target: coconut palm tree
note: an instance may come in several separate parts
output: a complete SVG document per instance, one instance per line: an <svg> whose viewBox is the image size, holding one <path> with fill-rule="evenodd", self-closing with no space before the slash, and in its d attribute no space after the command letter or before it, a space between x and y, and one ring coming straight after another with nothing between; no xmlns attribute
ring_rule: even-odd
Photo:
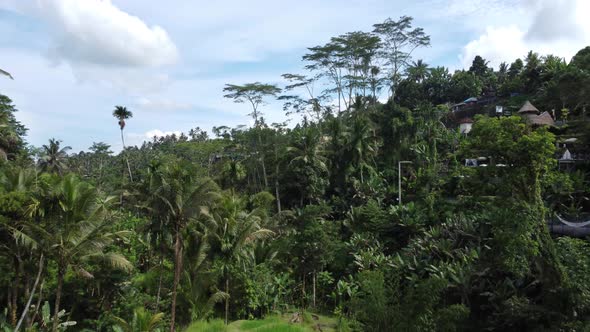
<svg viewBox="0 0 590 332"><path fill-rule="evenodd" d="M420 60L413 62L411 66L407 69L407 73L409 78L419 83L424 81L425 80L427 76L429 71L427 62L426 64L421 58Z"/></svg>
<svg viewBox="0 0 590 332"><path fill-rule="evenodd" d="M206 319L213 313L215 305L229 297L228 294L217 289L216 285L216 279L213 272L210 267L210 243L209 231L212 230L212 223L204 223L199 222L188 227L184 239L186 250L184 256L184 262L186 262L186 267L184 267L184 276L181 293L185 302L189 304L190 308L191 321L196 321Z"/></svg>
<svg viewBox="0 0 590 332"><path fill-rule="evenodd" d="M174 239L174 277L172 294L170 331L175 332L176 307L178 290L182 271L183 255L183 243L182 234L188 224L196 220L218 196L218 187L211 179L197 179L189 165L178 162L174 162L165 167L159 180L159 186L154 193L150 202L151 209L158 212L162 221L166 223L169 229L173 229Z"/></svg>
<svg viewBox="0 0 590 332"><path fill-rule="evenodd" d="M67 158L67 152L72 148L69 146L61 147L61 141L54 138L50 139L48 144L42 146L42 152L41 157L39 160L39 165L42 171L53 173L58 173L56 174L62 175L64 171L67 167L65 163L65 159Z"/></svg>
<svg viewBox="0 0 590 332"><path fill-rule="evenodd" d="M57 283L53 319L52 331L57 332L59 325L59 316L64 278L69 269L73 269L80 275L87 277L92 277L91 273L83 268L89 262L102 262L119 269L130 270L133 266L124 256L104 250L116 240L125 237L129 232L125 231L111 232L110 230L114 216L110 208L116 197L101 197L95 188L71 174L59 179L53 179L52 184L43 189L31 205L30 214L36 218L36 222L25 225L25 232L32 235L44 250L46 255L56 263L57 269Z"/></svg>
<svg viewBox="0 0 590 332"><path fill-rule="evenodd" d="M232 193L224 196L214 208L210 216L215 226L215 231L212 235L212 240L216 247L219 256L217 258L217 267L223 275L225 291L225 293L229 295L230 275L230 269L245 259L253 256L248 254L249 250L253 249L252 245L255 241L267 238L274 233L269 230L261 227L261 222L263 214L259 210L247 211L245 201ZM229 312L229 296L225 297L225 323L228 324Z"/></svg>
<svg viewBox="0 0 590 332"><path fill-rule="evenodd" d="M118 119L118 123L120 127L122 144L124 152L126 148L124 137L124 129L126 125L126 121L124 121L133 117L133 113L123 106L116 106L113 112L113 116ZM126 162L128 170L130 181L133 182L133 178L128 158L126 156Z"/></svg>

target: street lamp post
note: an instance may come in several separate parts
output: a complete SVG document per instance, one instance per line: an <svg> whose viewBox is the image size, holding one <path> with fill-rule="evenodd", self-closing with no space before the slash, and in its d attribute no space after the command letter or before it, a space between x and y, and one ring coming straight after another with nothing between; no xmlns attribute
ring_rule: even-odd
<svg viewBox="0 0 590 332"><path fill-rule="evenodd" d="M401 180L401 165L404 164L412 164L412 161L399 161L398 164L398 203L400 207L402 204L402 199Z"/></svg>

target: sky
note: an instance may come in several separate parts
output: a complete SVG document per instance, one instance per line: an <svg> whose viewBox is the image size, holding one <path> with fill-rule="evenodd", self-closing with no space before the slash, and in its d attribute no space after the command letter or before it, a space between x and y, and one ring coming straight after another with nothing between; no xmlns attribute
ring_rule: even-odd
<svg viewBox="0 0 590 332"><path fill-rule="evenodd" d="M307 48L328 42L331 37L353 31L371 31L373 24L405 15L414 17L414 25L424 28L431 37L431 46L413 54L431 65L444 65L452 70L468 68L475 55L481 55L493 66L522 57L531 49L543 54L553 54L569 59L580 49L590 44L590 21L583 16L590 12L590 0L309 0L287 1L255 0L196 1L188 0L0 0L0 67L14 75L14 80L0 77L0 93L10 97L19 111L16 116L29 130L27 140L36 147L45 144L50 137L60 139L75 151L86 150L95 142L107 142L116 152L122 148L117 121L111 115L115 105L124 105L135 114L125 128L126 144L136 145L154 136L185 132L197 126L209 131L214 126L250 125L247 106L224 99L222 89L226 83L242 84L256 81L284 85L280 75L284 73L304 73L301 57ZM279 104L272 103L263 108L267 122L282 122L287 119Z"/></svg>

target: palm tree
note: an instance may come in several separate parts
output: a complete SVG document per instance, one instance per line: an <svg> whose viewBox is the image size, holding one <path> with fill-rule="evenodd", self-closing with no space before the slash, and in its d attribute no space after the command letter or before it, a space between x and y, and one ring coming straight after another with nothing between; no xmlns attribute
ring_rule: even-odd
<svg viewBox="0 0 590 332"><path fill-rule="evenodd" d="M61 147L61 140L57 140L53 138L49 140L49 145L42 145L42 154L39 160L39 164L42 170L46 172L50 172L55 173L62 175L64 171L67 167L65 163L65 159L67 158L67 152L72 148L69 146Z"/></svg>
<svg viewBox="0 0 590 332"><path fill-rule="evenodd" d="M377 144L373 129L369 119L361 115L358 115L352 119L353 123L349 130L347 137L347 144L350 150L349 151L352 163L356 168L360 173L360 179L361 183L364 183L364 169L372 169L372 161L377 152Z"/></svg>
<svg viewBox="0 0 590 332"><path fill-rule="evenodd" d="M110 207L115 200L115 197L100 197L96 189L71 174L60 179L46 189L35 199L30 211L31 215L37 217L37 222L25 226L29 234L33 234L47 255L54 260L57 266L57 284L53 320L53 332L58 331L61 299L64 278L68 270L72 268L81 275L88 277L93 275L84 269L84 265L89 261L102 262L123 270L129 270L133 267L130 262L122 256L105 250L114 241L127 235L128 231L109 232L113 217Z"/></svg>
<svg viewBox="0 0 590 332"><path fill-rule="evenodd" d="M208 318L213 311L215 305L229 297L227 293L218 290L215 286L216 281L213 272L210 268L210 260L208 259L210 255L210 241L209 230L213 230L212 223L203 224L199 222L188 227L185 236L186 250L184 260L187 263L184 269L184 278L182 286L182 295L190 307L191 322Z"/></svg>
<svg viewBox="0 0 590 332"><path fill-rule="evenodd" d="M423 60L419 60L417 61L412 63L412 65L407 69L408 75L409 78L419 83L424 81L428 74L429 69L428 68L428 64L426 64Z"/></svg>
<svg viewBox="0 0 590 332"><path fill-rule="evenodd" d="M133 113L123 106L116 106L113 112L113 116L118 119L118 123L120 127L122 144L124 152L126 148L124 138L124 134L123 132L126 125L125 120L133 117ZM133 179L128 158L126 156L126 162L128 170L130 181L133 182Z"/></svg>
<svg viewBox="0 0 590 332"><path fill-rule="evenodd" d="M164 314L162 313L152 314L144 308L140 307L134 310L132 321L128 322L124 319L119 317L115 317L115 319L119 324L113 328L117 332L155 332L159 331L159 327L162 325L163 321Z"/></svg>
<svg viewBox="0 0 590 332"><path fill-rule="evenodd" d="M186 164L176 162L170 164L162 173L159 186L155 192L151 201L152 209L159 212L162 219L174 233L174 277L172 294L170 331L175 332L176 307L178 288L182 271L183 253L183 248L182 233L188 224L196 220L217 197L218 187L211 179L197 179Z"/></svg>
<svg viewBox="0 0 590 332"><path fill-rule="evenodd" d="M252 249L251 244L258 240L264 239L272 235L272 231L261 227L261 216L263 215L260 210L247 211L244 200L232 193L223 197L221 201L215 207L210 217L214 224L216 229L212 235L213 241L217 247L219 255L218 258L219 268L223 276L224 281L225 293L229 295L230 276L230 269L247 257L253 255L248 255L248 251ZM229 312L229 296L225 297L225 323L228 324Z"/></svg>
<svg viewBox="0 0 590 332"><path fill-rule="evenodd" d="M294 133L294 139L290 146L286 147L291 159L288 166L294 171L301 173L300 181L297 184L301 193L300 200L300 206L303 206L305 199L310 199L317 198L322 190L321 183L328 170L322 148L322 137L320 132L314 128L302 128Z"/></svg>

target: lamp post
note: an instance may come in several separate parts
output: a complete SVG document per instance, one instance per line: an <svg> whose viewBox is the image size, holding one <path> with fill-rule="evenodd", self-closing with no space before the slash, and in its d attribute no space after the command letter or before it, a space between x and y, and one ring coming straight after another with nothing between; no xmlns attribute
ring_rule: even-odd
<svg viewBox="0 0 590 332"><path fill-rule="evenodd" d="M401 165L404 164L412 164L412 161L399 161L398 164L398 205L401 206L402 204L402 200L401 181Z"/></svg>

